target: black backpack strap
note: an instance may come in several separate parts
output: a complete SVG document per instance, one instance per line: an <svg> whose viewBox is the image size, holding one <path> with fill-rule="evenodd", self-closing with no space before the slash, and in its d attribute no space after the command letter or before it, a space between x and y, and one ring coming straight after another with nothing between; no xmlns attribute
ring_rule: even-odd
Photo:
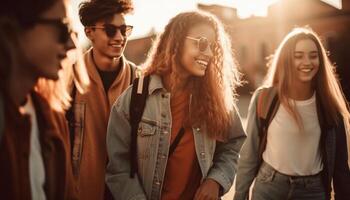
<svg viewBox="0 0 350 200"><path fill-rule="evenodd" d="M172 143L169 149L168 159L171 156L178 145L185 132L185 129L182 127L179 131L179 132Z"/></svg>
<svg viewBox="0 0 350 200"><path fill-rule="evenodd" d="M130 114L131 136L130 153L130 165L131 169L130 173L130 177L133 178L135 174L138 170L137 155L137 135L138 127L142 117L148 95L148 87L150 80L150 76L144 76L146 77L141 76L143 77L137 78L135 79L132 86L132 90L130 104L129 112Z"/></svg>
<svg viewBox="0 0 350 200"><path fill-rule="evenodd" d="M265 88L258 97L257 108L257 114L259 129L259 134L260 140L258 152L259 159L261 165L262 159L262 155L266 147L267 139L267 132L269 125L274 117L277 111L279 103L278 95L275 89L273 88Z"/></svg>

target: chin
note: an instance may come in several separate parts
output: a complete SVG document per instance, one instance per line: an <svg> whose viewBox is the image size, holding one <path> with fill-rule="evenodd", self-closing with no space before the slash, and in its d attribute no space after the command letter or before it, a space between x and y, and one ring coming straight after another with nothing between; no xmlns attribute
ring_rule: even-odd
<svg viewBox="0 0 350 200"><path fill-rule="evenodd" d="M113 53L109 54L109 57L113 58L117 57L115 58L120 58L122 55L123 54L119 52L117 53Z"/></svg>
<svg viewBox="0 0 350 200"><path fill-rule="evenodd" d="M201 77L205 76L205 72L202 72L194 74L194 76Z"/></svg>

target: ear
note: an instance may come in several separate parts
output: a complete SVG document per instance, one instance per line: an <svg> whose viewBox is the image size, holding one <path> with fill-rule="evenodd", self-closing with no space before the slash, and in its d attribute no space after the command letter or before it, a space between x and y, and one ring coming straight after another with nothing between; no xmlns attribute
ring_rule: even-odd
<svg viewBox="0 0 350 200"><path fill-rule="evenodd" d="M89 40L93 41L94 39L94 32L93 28L89 27L86 27L84 30L84 31L86 35L89 39Z"/></svg>

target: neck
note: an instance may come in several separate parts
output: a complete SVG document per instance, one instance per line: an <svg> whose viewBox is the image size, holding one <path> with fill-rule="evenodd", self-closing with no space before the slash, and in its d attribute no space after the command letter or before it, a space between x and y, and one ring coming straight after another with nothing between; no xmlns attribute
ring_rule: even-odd
<svg viewBox="0 0 350 200"><path fill-rule="evenodd" d="M8 94L10 98L16 105L20 105L25 101L26 97L34 87L38 79L38 78L33 76L33 75L26 71L14 68L11 74L10 75L8 83Z"/></svg>
<svg viewBox="0 0 350 200"><path fill-rule="evenodd" d="M106 56L101 54L100 52L92 50L92 58L95 65L99 70L104 71L113 71L118 70L119 65L121 61L121 57L116 58L118 57L113 58L109 57Z"/></svg>
<svg viewBox="0 0 350 200"><path fill-rule="evenodd" d="M178 83L176 83L175 87L172 88L171 85L171 79L172 73L168 73L170 74L167 74L162 77L164 86L167 91L170 91L173 97L177 96L177 95L182 93L188 90L188 77L181 77L180 75L180 79Z"/></svg>
<svg viewBox="0 0 350 200"><path fill-rule="evenodd" d="M314 88L313 88L311 83L306 83L304 84L293 84L293 89L289 91L289 96L291 99L298 100L305 100L311 98L314 92Z"/></svg>

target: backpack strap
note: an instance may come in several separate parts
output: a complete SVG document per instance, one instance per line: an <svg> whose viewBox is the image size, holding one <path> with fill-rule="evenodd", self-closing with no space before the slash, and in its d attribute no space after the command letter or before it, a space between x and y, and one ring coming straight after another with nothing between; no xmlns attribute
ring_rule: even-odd
<svg viewBox="0 0 350 200"><path fill-rule="evenodd" d="M275 88L263 88L261 92L258 97L257 104L257 115L259 131L260 143L259 142L258 154L260 163L261 165L262 159L262 155L266 148L267 138L267 132L269 125L274 117L278 109L279 105L279 101L277 92Z"/></svg>
<svg viewBox="0 0 350 200"><path fill-rule="evenodd" d="M150 80L150 76L141 76L140 78L136 78L133 83L130 104L129 112L130 114L131 136L130 155L130 165L131 169L130 173L130 177L133 178L135 174L138 170L137 155L137 135L138 127L142 117L148 95L148 88Z"/></svg>
<svg viewBox="0 0 350 200"><path fill-rule="evenodd" d="M182 126L181 128L176 136L169 149L168 159L171 155L172 155L179 143L183 136L185 132L185 130Z"/></svg>
<svg viewBox="0 0 350 200"><path fill-rule="evenodd" d="M132 82L137 78L141 77L140 72L141 72L139 68L133 63L129 61L126 63L129 65L130 69L131 76L129 77L131 77L130 81L130 85L134 83Z"/></svg>

